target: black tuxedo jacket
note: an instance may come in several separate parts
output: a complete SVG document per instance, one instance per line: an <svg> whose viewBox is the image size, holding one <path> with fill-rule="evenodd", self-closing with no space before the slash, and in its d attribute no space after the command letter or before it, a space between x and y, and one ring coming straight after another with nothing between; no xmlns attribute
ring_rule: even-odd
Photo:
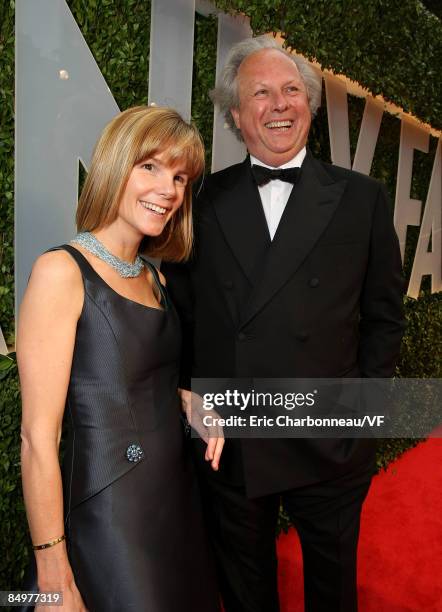
<svg viewBox="0 0 442 612"><path fill-rule="evenodd" d="M249 159L207 177L194 205L195 247L191 261L185 265L163 265L169 289L181 316L184 332L183 384L189 383L190 377L256 377L279 378L390 377L394 371L404 326L403 307L403 284L399 246L383 185L365 175L320 162L307 152L298 183L294 186L274 238L270 239L258 189L252 177ZM333 478L372 465L374 458L374 444L366 440L249 440L227 440L217 477L244 484L250 497L257 496Z"/></svg>

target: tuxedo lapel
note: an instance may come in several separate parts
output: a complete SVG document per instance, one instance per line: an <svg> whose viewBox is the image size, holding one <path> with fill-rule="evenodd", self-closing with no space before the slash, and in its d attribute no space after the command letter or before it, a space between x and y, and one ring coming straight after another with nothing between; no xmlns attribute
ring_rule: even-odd
<svg viewBox="0 0 442 612"><path fill-rule="evenodd" d="M223 191L214 203L216 215L225 239L248 280L253 285L257 267L263 258L271 243L267 225L257 186L252 176L249 156L239 167L237 176L233 179L230 185L223 185Z"/></svg>
<svg viewBox="0 0 442 612"><path fill-rule="evenodd" d="M247 324L287 281L296 271L313 248L331 220L346 187L347 180L337 181L333 180L319 163L308 153L304 161L299 182L293 188L274 238L269 249L260 274L243 311L241 319L241 327Z"/></svg>

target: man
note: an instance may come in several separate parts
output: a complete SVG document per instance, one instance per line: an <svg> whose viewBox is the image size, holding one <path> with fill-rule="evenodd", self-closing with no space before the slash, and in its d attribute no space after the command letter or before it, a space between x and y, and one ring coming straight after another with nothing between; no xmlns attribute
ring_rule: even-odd
<svg viewBox="0 0 442 612"><path fill-rule="evenodd" d="M305 150L312 116L320 103L321 83L307 63L286 53L272 40L262 37L241 42L233 48L212 99L225 111L228 123L242 136L251 157L207 178L195 205L195 256L188 266L165 267L170 290L182 316L186 354L183 365L194 378L248 377L287 378L391 377L397 359L403 328L401 263L398 244L382 185L366 176L320 162ZM357 611L356 555L361 507L368 490L374 467L374 446L370 440L303 439L267 440L227 440L217 473L204 460L204 450L198 446L196 454L226 612L274 612L278 610L275 534L280 499L298 532L303 551L306 610L313 612ZM277 173L267 176L262 167L275 169L300 168L300 172Z"/></svg>

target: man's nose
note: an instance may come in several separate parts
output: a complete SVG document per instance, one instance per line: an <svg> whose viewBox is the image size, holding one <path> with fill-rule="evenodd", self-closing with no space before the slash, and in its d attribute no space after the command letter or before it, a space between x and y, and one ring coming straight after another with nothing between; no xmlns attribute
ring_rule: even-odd
<svg viewBox="0 0 442 612"><path fill-rule="evenodd" d="M276 110L280 112L286 109L288 105L287 102L286 98L282 92L274 92L272 100L272 105L274 110Z"/></svg>

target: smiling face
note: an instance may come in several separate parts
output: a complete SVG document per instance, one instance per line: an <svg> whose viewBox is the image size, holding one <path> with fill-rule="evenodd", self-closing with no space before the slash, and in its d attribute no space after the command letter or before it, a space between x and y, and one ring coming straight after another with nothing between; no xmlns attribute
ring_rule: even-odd
<svg viewBox="0 0 442 612"><path fill-rule="evenodd" d="M118 223L121 228L122 224L139 236L159 236L168 222L182 204L188 182L188 176L182 161L170 163L166 162L164 153L156 153L152 157L137 163L132 169L118 209Z"/></svg>
<svg viewBox="0 0 442 612"><path fill-rule="evenodd" d="M249 153L268 165L277 167L291 160L306 144L311 121L311 114L305 85L294 62L284 54L275 49L262 49L251 54L240 65L237 78L239 101L239 109L230 109L234 120L241 133Z"/></svg>

